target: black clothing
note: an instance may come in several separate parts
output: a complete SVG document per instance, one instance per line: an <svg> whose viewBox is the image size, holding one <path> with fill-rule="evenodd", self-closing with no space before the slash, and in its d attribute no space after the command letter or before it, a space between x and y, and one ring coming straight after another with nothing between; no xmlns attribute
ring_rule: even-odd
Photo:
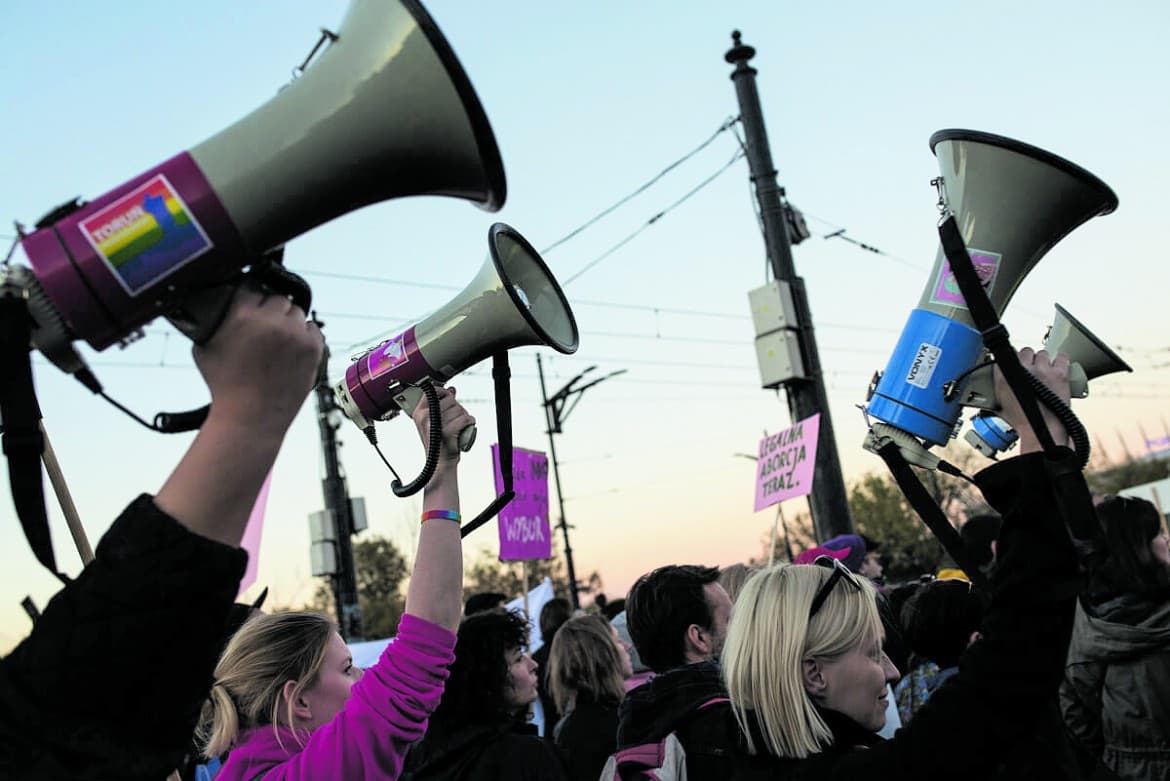
<svg viewBox="0 0 1170 781"><path fill-rule="evenodd" d="M537 673L537 689L542 708L544 719L544 736L551 740L554 726L560 721L561 716L552 697L549 685L549 659L553 637L547 637L538 650L531 655L538 666Z"/></svg>
<svg viewBox="0 0 1170 781"><path fill-rule="evenodd" d="M155 506L152 498L144 494L134 501L103 536L92 562L51 600L29 636L0 663L0 776L8 781L19 779L163 779L184 760L221 649L224 627L248 559L243 551L194 534Z"/></svg>
<svg viewBox="0 0 1170 781"><path fill-rule="evenodd" d="M574 708L557 724L553 733L557 749L563 759L570 781L597 781L608 757L616 751L618 723L618 701L599 702L579 694Z"/></svg>
<svg viewBox="0 0 1170 781"><path fill-rule="evenodd" d="M829 781L833 779L884 778L931 781L941 778L989 778L1013 752L1033 739L1050 710L1060 682L1072 626L1075 597L1081 586L1076 555L1056 505L1061 499L1054 486L1059 480L1074 497L1063 505L1082 521L1096 518L1072 451L1063 450L1061 458L1050 462L1040 453L1021 456L986 469L975 478L988 501L1005 516L999 546L999 562L992 580L990 606L981 629L983 636L960 657L960 673L945 681L909 724L887 742L864 735L865 730L836 713L830 723L835 739L824 751L802 760L758 756L750 759L744 776ZM853 750L857 745L867 745L869 750Z"/></svg>
<svg viewBox="0 0 1170 781"><path fill-rule="evenodd" d="M407 755L401 779L405 781L532 781L565 781L565 771L552 745L538 735L535 726L515 720L501 724L469 724L448 731L443 724L432 721L424 738L413 746Z"/></svg>
<svg viewBox="0 0 1170 781"><path fill-rule="evenodd" d="M719 665L711 660L669 670L628 693L619 710L618 750L641 744L661 741L673 730L685 751L688 777L693 780L728 778L737 752L738 732L727 702L721 702L699 709L714 698L727 698Z"/></svg>

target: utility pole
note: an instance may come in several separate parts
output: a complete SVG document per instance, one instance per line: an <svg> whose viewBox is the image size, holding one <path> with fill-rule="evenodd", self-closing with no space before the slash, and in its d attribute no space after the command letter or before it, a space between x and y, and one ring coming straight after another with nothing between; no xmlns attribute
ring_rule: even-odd
<svg viewBox="0 0 1170 781"><path fill-rule="evenodd" d="M730 77L735 85L745 137L746 154L763 224L765 242L774 277L790 285L797 324L797 333L804 370L803 375L785 381L789 410L794 423L821 412L813 489L809 495L809 505L818 539L822 541L837 535L854 531L831 418L804 282L796 273L786 222L784 190L778 185L766 132L755 79L757 71L746 63L755 56L754 48L742 44L740 31L733 31L732 36L734 46L725 54L725 61L736 66Z"/></svg>
<svg viewBox="0 0 1170 781"><path fill-rule="evenodd" d="M611 377L624 373L625 370L616 371L576 388L575 384L596 367L591 366L571 380L551 397L547 394L540 355L538 353L537 362L550 446L550 455L552 462L560 515L559 527L563 535L570 590L571 602L574 610L580 609L578 585L569 537L569 527L565 516L564 501L559 474L559 465L556 453L554 435L563 433L562 424L579 401L582 393L589 388ZM564 409L570 398L574 398L572 404Z"/></svg>
<svg viewBox="0 0 1170 781"><path fill-rule="evenodd" d="M325 472L322 484L326 514L332 517L335 527L335 539L337 568L331 578L340 633L347 642L363 640L362 618L358 599L352 540L354 521L347 485L341 470L336 433L344 418L335 398L327 373L329 350L326 346L320 366L315 389L319 427Z"/></svg>

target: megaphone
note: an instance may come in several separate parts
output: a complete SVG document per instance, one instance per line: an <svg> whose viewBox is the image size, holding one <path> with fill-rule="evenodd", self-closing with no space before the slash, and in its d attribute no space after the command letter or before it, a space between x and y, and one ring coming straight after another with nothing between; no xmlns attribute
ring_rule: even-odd
<svg viewBox="0 0 1170 781"><path fill-rule="evenodd" d="M942 174L932 182L938 187L940 211L953 213L967 251L996 314L1001 315L1024 278L1058 241L1090 218L1114 211L1118 198L1104 182L1081 167L1044 150L1011 139L982 132L952 129L937 132L929 140ZM976 367L985 348L941 247L927 284L898 341L884 371L871 384L866 412L873 422L865 447L875 449L884 437L896 440L911 463L938 463L925 448L943 444L956 435L971 371Z"/></svg>
<svg viewBox="0 0 1170 781"><path fill-rule="evenodd" d="M99 351L127 337L159 314L173 315L181 329L210 336L198 313L184 310L193 292L223 283L267 251L342 214L385 199L414 195L444 195L470 200L493 212L502 206L506 192L504 169L490 125L470 82L438 27L417 0L354 0L339 31L305 71L264 105L218 134L144 172L86 204L73 201L47 215L22 242L36 278L23 284L44 288L28 295L37 325L33 343L60 367L73 373L78 363L70 342L81 337Z"/></svg>
<svg viewBox="0 0 1170 781"><path fill-rule="evenodd" d="M1132 368L1109 347L1064 308L1056 303L1053 323L1045 339L1045 348L1050 354L1063 353L1069 357L1069 381L1071 398L1086 398L1089 393L1089 381L1098 377L1122 371L1133 372ZM1007 423L993 413L1000 408L995 392L991 366L985 366L972 373L970 383L965 390L964 405L986 410L972 417L972 427L964 437L975 449L987 456L991 457L1010 448L1018 438Z"/></svg>
<svg viewBox="0 0 1170 781"><path fill-rule="evenodd" d="M357 356L333 388L340 408L347 417L364 430L371 430L375 421L391 419L401 412L411 413L423 397L419 386L425 381L440 385L487 357L518 346L544 345L564 354L574 354L580 342L576 322L565 295L536 250L512 227L496 222L488 233L489 256L474 279L453 299L426 318ZM460 434L460 449L469 450L474 440L474 426Z"/></svg>

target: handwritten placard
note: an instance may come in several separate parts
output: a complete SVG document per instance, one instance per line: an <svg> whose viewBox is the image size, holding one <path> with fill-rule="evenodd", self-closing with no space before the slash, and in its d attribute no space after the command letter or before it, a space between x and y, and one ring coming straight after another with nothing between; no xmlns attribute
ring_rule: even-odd
<svg viewBox="0 0 1170 781"><path fill-rule="evenodd" d="M549 519L548 480L548 459L544 453L514 447L513 452L513 487L516 497L499 513L498 522L501 561L547 559L552 557L552 538ZM499 494L504 488L497 445L491 445L496 490Z"/></svg>
<svg viewBox="0 0 1170 781"><path fill-rule="evenodd" d="M811 492L821 413L817 413L775 434L763 438L759 444L754 510L758 511L785 500L806 495Z"/></svg>

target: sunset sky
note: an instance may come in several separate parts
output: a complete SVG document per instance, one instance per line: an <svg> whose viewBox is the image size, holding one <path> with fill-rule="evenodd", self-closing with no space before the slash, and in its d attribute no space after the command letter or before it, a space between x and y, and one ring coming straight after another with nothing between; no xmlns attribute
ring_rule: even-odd
<svg viewBox="0 0 1170 781"><path fill-rule="evenodd" d="M1106 7L1045 0L972 4L835 2L474 3L434 0L425 3L470 76L499 142L508 181L508 202L494 215L452 198L401 198L347 215L288 243L284 262L310 282L332 354L331 376L340 378L349 358L427 315L469 283L486 257L489 225L510 223L540 249L548 247L702 146L654 185L544 256L576 312L582 347L573 357L541 350L549 393L592 365L592 376L627 370L587 391L555 442L578 574L599 570L610 598L622 595L638 574L664 563L730 564L759 554L774 511L753 512L753 463L761 436L791 424L783 398L760 388L747 293L770 279L745 160L735 160L741 128L717 132L739 110L725 55L734 28L757 50L758 88L780 182L815 234L793 251L809 295L846 480L882 466L859 446L866 429L858 406L927 283L937 247L932 132L958 126L1009 136L1059 154L1100 176L1120 197L1117 213L1091 221L1058 244L1025 281L1004 317L1017 345L1038 344L1058 302L1115 348L1136 370L1094 381L1090 399L1075 405L1100 449L1115 459L1169 433L1170 334L1166 314L1170 269L1162 236L1166 205L1170 7L1156 0L1125 0ZM275 95L327 27L338 29L347 4L341 0L249 2L74 4L9 0L0 80L3 240L72 196L95 197L227 127ZM45 423L92 542L136 494L157 490L192 438L147 432L37 356L33 365ZM308 401L288 436L274 471L256 587L271 586L270 604L297 604L311 597L308 515L323 506L316 412ZM109 394L144 416L199 406L208 399L184 338L158 320L131 346L86 353ZM420 499L394 499L389 475L355 427L345 425L342 455L351 494L365 498L371 529L411 550ZM32 557L8 499L0 503L0 652L29 631L19 600L30 594L43 608L58 584ZM464 514L469 516L493 498L490 444L496 441L490 371L484 363L452 382L480 422L479 443L463 460ZM548 451L534 347L512 352L515 444ZM417 472L423 456L411 423L398 419L378 427L383 450L404 476ZM81 565L51 493L47 495L58 559L68 573ZM468 556L498 547L494 523L467 539ZM826 235L839 230L881 253ZM783 505L789 517L806 510L803 499ZM339 147L321 152L342 159L361 151ZM402 106L386 105L388 127Z"/></svg>

